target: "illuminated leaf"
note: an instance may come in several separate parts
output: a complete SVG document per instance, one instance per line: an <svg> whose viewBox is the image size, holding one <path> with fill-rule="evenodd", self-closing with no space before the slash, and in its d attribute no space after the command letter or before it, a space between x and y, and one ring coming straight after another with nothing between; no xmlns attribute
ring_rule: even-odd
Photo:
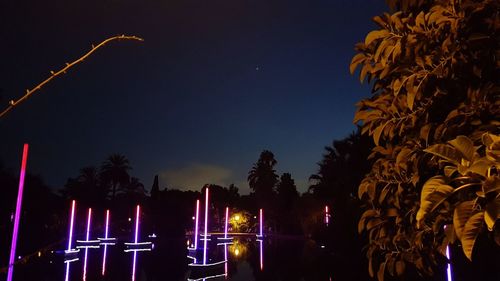
<svg viewBox="0 0 500 281"><path fill-rule="evenodd" d="M496 222L496 220L500 219L500 197L496 197L496 198L487 204L485 212L484 217L485 222L489 231L492 231L494 226Z"/></svg>
<svg viewBox="0 0 500 281"><path fill-rule="evenodd" d="M420 207L417 213L416 218L419 226L427 214L431 212L436 208L452 194L454 189L450 186L446 184L446 178L442 176L435 176L428 180L424 185L422 189Z"/></svg>
<svg viewBox="0 0 500 281"><path fill-rule="evenodd" d="M382 281L384 280L385 272L386 262L384 262L380 264L379 269L377 273L377 277L378 281Z"/></svg>
<svg viewBox="0 0 500 281"><path fill-rule="evenodd" d="M405 262L401 260L398 260L395 265L396 271L397 276L402 276L404 274L405 270Z"/></svg>
<svg viewBox="0 0 500 281"><path fill-rule="evenodd" d="M463 157L469 161L471 161L474 155L475 150L473 142L468 138L468 137L460 135L462 136L459 136L453 140L449 141L449 143L459 151L460 151Z"/></svg>
<svg viewBox="0 0 500 281"><path fill-rule="evenodd" d="M473 207L474 205L473 201L465 201L456 206L453 217L453 223L455 230L455 232L458 238L461 239L463 230L466 223L473 213Z"/></svg>
<svg viewBox="0 0 500 281"><path fill-rule="evenodd" d="M454 164L459 165L461 161L461 154L458 150L453 147L449 145L443 144L436 144L424 150L425 152L430 153L447 160Z"/></svg>
<svg viewBox="0 0 500 281"><path fill-rule="evenodd" d="M466 223L463 230L461 237L462 248L464 253L469 260L472 260L472 253L475 242L483 224L484 216L484 212L478 212L471 216Z"/></svg>
<svg viewBox="0 0 500 281"><path fill-rule="evenodd" d="M351 75L353 74L357 66L365 59L365 55L362 53L357 53L352 59L350 65L350 71Z"/></svg>
<svg viewBox="0 0 500 281"><path fill-rule="evenodd" d="M381 29L383 30L377 30L369 32L365 39L365 44L366 46L370 45L373 41L387 36L388 34L389 36L389 31L385 29Z"/></svg>

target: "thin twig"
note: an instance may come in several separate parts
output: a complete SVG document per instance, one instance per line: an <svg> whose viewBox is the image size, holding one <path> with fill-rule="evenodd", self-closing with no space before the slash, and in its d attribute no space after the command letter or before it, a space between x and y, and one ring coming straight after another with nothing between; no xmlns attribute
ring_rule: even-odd
<svg viewBox="0 0 500 281"><path fill-rule="evenodd" d="M31 89L27 89L25 95L18 99L9 101L9 106L0 113L0 118L6 114L12 109L19 104L24 101L28 98L34 93L42 88L46 84L50 82L51 80L64 73L74 66L82 62L99 48L102 47L111 41L116 40L131 40L144 41L142 38L134 36L121 35L117 36L111 37L103 41L96 46L92 45L92 49L86 53L78 59L70 63L66 63L66 66L57 72L51 71L51 75L45 80Z"/></svg>

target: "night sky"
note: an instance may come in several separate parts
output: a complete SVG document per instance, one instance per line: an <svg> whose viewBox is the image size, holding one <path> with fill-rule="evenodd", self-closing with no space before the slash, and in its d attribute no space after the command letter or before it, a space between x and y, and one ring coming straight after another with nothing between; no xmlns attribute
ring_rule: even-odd
<svg viewBox="0 0 500 281"><path fill-rule="evenodd" d="M129 158L133 167L131 175L139 177L149 190L155 174L160 174L160 187L200 189L203 183L228 184L235 183L242 193L248 193L247 174L263 149L272 150L278 162L277 173L290 172L301 190L306 191L308 177L315 172L325 146L355 130L352 120L356 102L370 94L369 88L348 72L349 63L354 53L354 44L359 41L374 27L371 17L387 9L383 0L229 0L225 1L161 0L112 0L3 1L0 5L0 103L2 110L10 99L19 98L25 91L43 80L54 70L77 58L103 39L120 33L144 37L145 42L125 41L113 42L62 77L58 78L0 120L0 158L5 166L17 171L24 141L30 143L29 171L41 175L48 184L57 189L61 188L69 177L76 177L81 167L100 164L110 153L121 153Z"/></svg>

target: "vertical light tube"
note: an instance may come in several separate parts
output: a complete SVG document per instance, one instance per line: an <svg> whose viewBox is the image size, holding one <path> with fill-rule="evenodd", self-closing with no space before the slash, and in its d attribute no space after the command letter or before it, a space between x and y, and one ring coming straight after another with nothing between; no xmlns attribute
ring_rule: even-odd
<svg viewBox="0 0 500 281"><path fill-rule="evenodd" d="M259 222L260 231L260 235L262 238L263 234L263 209L260 209L259 212L259 218L260 224Z"/></svg>
<svg viewBox="0 0 500 281"><path fill-rule="evenodd" d="M71 214L70 217L69 235L68 243L68 247L67 251L71 251L72 247L72 239L73 233L74 219L75 213L76 201L74 200L72 200Z"/></svg>
<svg viewBox="0 0 500 281"><path fill-rule="evenodd" d="M329 221L329 209L327 205L325 207L325 223L328 227Z"/></svg>
<svg viewBox="0 0 500 281"><path fill-rule="evenodd" d="M133 254L134 255L133 258L133 262L132 275L132 279L130 280L135 281L136 269L136 263L137 255L137 251L134 251Z"/></svg>
<svg viewBox="0 0 500 281"><path fill-rule="evenodd" d="M225 218L225 231L224 238L228 239L227 238L228 232L228 227L229 213L229 209L230 208L226 207Z"/></svg>
<svg viewBox="0 0 500 281"><path fill-rule="evenodd" d="M138 235L139 223L139 219L140 207L141 206L137 205L136 213L136 217L135 232L135 243L138 243Z"/></svg>
<svg viewBox="0 0 500 281"><path fill-rule="evenodd" d="M259 240L260 254L259 252L260 256L260 270L262 271L264 266L263 253L263 240Z"/></svg>
<svg viewBox="0 0 500 281"><path fill-rule="evenodd" d="M446 256L448 260L447 269L447 279L448 281L452 281L451 265L450 254L449 246L447 246L446 249Z"/></svg>
<svg viewBox="0 0 500 281"><path fill-rule="evenodd" d="M70 266L70 262L68 262L67 261L66 266L65 281L69 281Z"/></svg>
<svg viewBox="0 0 500 281"><path fill-rule="evenodd" d="M103 262L102 265L102 276L106 275L105 274L106 261L107 251L107 244L104 244ZM106 210L105 230L105 237L103 238L107 239L108 237L109 218L109 210Z"/></svg>
<svg viewBox="0 0 500 281"><path fill-rule="evenodd" d="M228 244L224 243L224 251L225 267L225 277L227 280L228 274L228 264L227 245Z"/></svg>
<svg viewBox="0 0 500 281"><path fill-rule="evenodd" d="M198 233L199 215L199 206L200 200L197 200L196 203L195 224L195 230L194 245L194 249L197 250L198 244Z"/></svg>
<svg viewBox="0 0 500 281"><path fill-rule="evenodd" d="M86 247L85 250L84 260L83 275L83 281L86 281L87 269L87 263L88 251L88 247Z"/></svg>
<svg viewBox="0 0 500 281"><path fill-rule="evenodd" d="M203 259L203 264L206 264L206 252L208 236L207 237L208 227L208 214L209 196L209 189L207 186L206 190L205 201L205 217L204 236L204 240Z"/></svg>
<svg viewBox="0 0 500 281"><path fill-rule="evenodd" d="M109 238L108 237L108 233L109 221L109 210L106 210L106 214L105 229L105 239Z"/></svg>
<svg viewBox="0 0 500 281"><path fill-rule="evenodd" d="M91 216L92 210L90 207L88 210L87 230L86 231L86 241L89 241L89 236L91 221Z"/></svg>
<svg viewBox="0 0 500 281"><path fill-rule="evenodd" d="M23 193L27 159L28 153L28 144L24 144L20 175L19 183L17 200L16 205L16 209L14 221L14 225L11 243L11 250L10 252L9 263L7 281L11 281L13 275L15 254L16 250L18 233L19 227L20 216L22 203L22 199Z"/></svg>

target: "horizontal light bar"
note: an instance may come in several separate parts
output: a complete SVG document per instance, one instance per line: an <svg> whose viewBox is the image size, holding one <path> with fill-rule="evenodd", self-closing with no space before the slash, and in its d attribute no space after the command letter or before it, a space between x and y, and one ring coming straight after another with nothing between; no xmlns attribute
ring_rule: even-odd
<svg viewBox="0 0 500 281"><path fill-rule="evenodd" d="M136 249L125 249L124 252L137 252L148 251L152 251L152 249L150 248L140 248Z"/></svg>
<svg viewBox="0 0 500 281"><path fill-rule="evenodd" d="M194 263L189 264L189 266L194 267L207 267L223 264L227 262L228 261L224 260L222 261L221 261L213 263L198 264L194 264Z"/></svg>

